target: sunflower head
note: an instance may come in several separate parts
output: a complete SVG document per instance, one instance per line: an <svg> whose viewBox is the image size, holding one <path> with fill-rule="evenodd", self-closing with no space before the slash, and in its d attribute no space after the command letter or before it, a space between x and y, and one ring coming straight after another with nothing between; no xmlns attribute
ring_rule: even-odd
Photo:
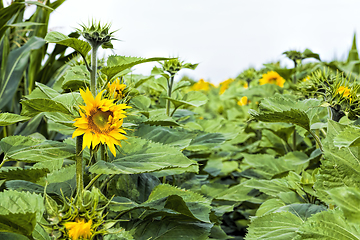
<svg viewBox="0 0 360 240"><path fill-rule="evenodd" d="M131 108L125 104L115 104L114 100L102 99L102 95L103 91L101 92L94 98L89 89L84 92L81 88L80 93L86 105L80 106L80 118L76 118L73 126L77 127L72 136L73 138L77 136L83 135L83 150L86 146L92 149L96 149L99 144L106 144L114 156L116 155L115 145L120 145L120 140L128 139L123 135L127 133L121 128L124 118L126 117L124 109Z"/></svg>
<svg viewBox="0 0 360 240"><path fill-rule="evenodd" d="M124 93L123 93L126 86L125 84L120 83L120 81L117 77L117 79L110 84L111 83L108 83L107 88L107 90L110 96L115 99L118 100L120 100L124 98Z"/></svg>
<svg viewBox="0 0 360 240"><path fill-rule="evenodd" d="M247 105L250 101L249 102L247 96L243 96L237 103L239 106L243 106Z"/></svg>
<svg viewBox="0 0 360 240"><path fill-rule="evenodd" d="M69 238L72 240L85 239L90 239L92 232L91 225L92 227L92 222L91 218L90 220L86 222L86 220L77 218L75 221L65 223L64 225L67 230Z"/></svg>
<svg viewBox="0 0 360 240"><path fill-rule="evenodd" d="M204 79L201 79L193 85L191 86L190 90L196 91L200 91L201 90L206 91L210 90L211 87L214 87L214 85L208 82L204 81Z"/></svg>
<svg viewBox="0 0 360 240"><path fill-rule="evenodd" d="M265 74L263 74L261 80L260 78L259 83L260 85L269 84L274 84L280 87L283 87L285 82L285 78L284 80L278 73L274 71L270 71Z"/></svg>
<svg viewBox="0 0 360 240"><path fill-rule="evenodd" d="M230 83L231 83L235 80L230 78L220 83L220 89L219 94L222 95L229 87Z"/></svg>

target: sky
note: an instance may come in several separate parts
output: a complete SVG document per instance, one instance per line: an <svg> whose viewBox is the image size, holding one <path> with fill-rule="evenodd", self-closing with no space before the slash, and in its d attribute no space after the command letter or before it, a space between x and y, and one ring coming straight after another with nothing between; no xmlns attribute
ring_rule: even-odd
<svg viewBox="0 0 360 240"><path fill-rule="evenodd" d="M199 63L197 70L181 70L178 77L187 75L195 80L204 79L216 84L229 78L234 78L244 70L250 67L261 68L264 63L279 61L284 65L292 66L282 53L289 50L303 51L307 48L319 54L322 60L345 59L352 43L352 39L355 32L360 33L360 1L354 0L246 0L183 0L179 1L165 0L67 0L51 14L49 25L50 29L67 34L79 27L79 23L86 23L93 18L104 23L112 23L112 30L118 30L115 34L116 38L122 40L113 42L114 50L101 51L101 54L111 55L112 54L142 57L178 57L186 62ZM135 67L134 73L149 74L155 63L148 63Z"/></svg>

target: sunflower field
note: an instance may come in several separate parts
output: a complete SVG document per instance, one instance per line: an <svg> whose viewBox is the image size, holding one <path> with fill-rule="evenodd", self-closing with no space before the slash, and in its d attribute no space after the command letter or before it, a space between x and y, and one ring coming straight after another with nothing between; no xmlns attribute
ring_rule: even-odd
<svg viewBox="0 0 360 240"><path fill-rule="evenodd" d="M278 62L263 65L261 69L250 68L216 86L203 79L192 79L185 76L175 82L175 76L180 76L183 68L195 70L198 64L164 56L148 58L114 55L99 59L98 48L111 49L117 36L110 25L94 21L82 25L69 35L47 30L50 13L66 0L41 3L16 0L6 8L0 1L0 127L0 240L49 240L53 239L136 240L268 239L277 240L325 239L350 240L360 239L360 60L355 37L346 61L323 62L319 55L308 49L301 51L290 50L282 53L294 63L291 67L284 67ZM147 76L132 73L132 66L152 62L154 66ZM28 19L24 19L25 8L28 3L36 5L36 10Z"/></svg>

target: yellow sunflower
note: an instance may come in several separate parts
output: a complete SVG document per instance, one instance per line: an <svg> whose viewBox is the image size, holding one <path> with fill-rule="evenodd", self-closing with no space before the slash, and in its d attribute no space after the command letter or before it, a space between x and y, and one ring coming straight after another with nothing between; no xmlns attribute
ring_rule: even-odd
<svg viewBox="0 0 360 240"><path fill-rule="evenodd" d="M121 84L119 79L117 77L117 79L110 84L111 83L108 83L107 88L108 92L113 98L118 100L124 98L123 91L126 87L126 85L125 84Z"/></svg>
<svg viewBox="0 0 360 240"><path fill-rule="evenodd" d="M285 78L284 80L278 73L274 71L270 71L265 74L263 74L261 80L260 78L259 83L260 85L269 84L275 84L280 87L283 87L285 82Z"/></svg>
<svg viewBox="0 0 360 240"><path fill-rule="evenodd" d="M190 89L191 90L195 91L199 91L201 90L206 91L210 90L211 87L214 87L214 85L208 82L205 82L204 79L201 79L193 85Z"/></svg>
<svg viewBox="0 0 360 240"><path fill-rule="evenodd" d="M104 144L106 143L113 155L116 156L115 145L121 145L119 140L127 139L123 134L127 133L121 128L124 118L126 117L124 109L131 108L125 104L121 104L115 105L113 100L101 99L103 91L102 91L94 98L91 92L87 88L84 92L81 88L80 93L86 105L84 106L80 106L80 113L81 117L75 119L74 127L77 127L72 136L73 138L84 134L83 139L83 149L87 146L93 149L100 143Z"/></svg>
<svg viewBox="0 0 360 240"><path fill-rule="evenodd" d="M232 78L228 79L220 83L220 89L219 94L221 95L229 88L230 82L231 84L234 80L235 79L230 79Z"/></svg>
<svg viewBox="0 0 360 240"><path fill-rule="evenodd" d="M86 223L84 219L76 219L75 222L68 222L64 224L64 225L68 232L68 235L71 240L86 239L90 239L92 234L91 225L92 227L92 220L90 220L87 222Z"/></svg>
<svg viewBox="0 0 360 240"><path fill-rule="evenodd" d="M250 101L249 102L247 96L243 96L237 103L239 106L243 106L247 105Z"/></svg>
<svg viewBox="0 0 360 240"><path fill-rule="evenodd" d="M340 93L339 94L346 98L351 98L350 93L351 89L347 87L341 86L340 86L337 91L336 93Z"/></svg>

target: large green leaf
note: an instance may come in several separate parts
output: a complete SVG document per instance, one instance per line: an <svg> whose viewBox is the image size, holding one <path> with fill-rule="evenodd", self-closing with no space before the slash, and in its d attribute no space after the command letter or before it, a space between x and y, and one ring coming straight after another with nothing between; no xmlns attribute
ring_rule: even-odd
<svg viewBox="0 0 360 240"><path fill-rule="evenodd" d="M328 193L337 206L343 211L346 218L348 220L358 224L360 221L360 191L358 188L348 187L341 187L339 188L335 188L328 191Z"/></svg>
<svg viewBox="0 0 360 240"><path fill-rule="evenodd" d="M20 192L9 190L11 191L5 191L0 193L0 200L1 198L0 207L0 215L15 214L19 214L36 213L36 219L39 221L41 218L45 208L44 209L43 199L40 195L34 194L27 192Z"/></svg>
<svg viewBox="0 0 360 240"><path fill-rule="evenodd" d="M46 175L50 171L46 168L32 168L28 169L16 168L8 168L4 167L0 169L0 179L13 180L24 180L34 182L38 181L38 180Z"/></svg>
<svg viewBox="0 0 360 240"><path fill-rule="evenodd" d="M302 219L289 212L276 212L278 213L273 213L262 216L261 217L253 218L249 227L248 232L245 239L248 240L257 240L261 239L268 240L289 240L297 238L297 231L303 223Z"/></svg>
<svg viewBox="0 0 360 240"><path fill-rule="evenodd" d="M75 154L75 150L73 146L60 142L53 141L49 140L43 140L35 139L30 137L18 136L12 136L4 138L0 141L1 150L5 153L4 159L11 159L19 161L32 162L38 162L51 160L58 159L63 159L69 157L73 157Z"/></svg>
<svg viewBox="0 0 360 240"><path fill-rule="evenodd" d="M175 108L176 109L182 106L186 107L191 106L198 107L205 104L208 100L207 96L204 94L198 91L190 91L183 96L182 100L166 97L165 98L169 100L174 104Z"/></svg>
<svg viewBox="0 0 360 240"><path fill-rule="evenodd" d="M6 68L5 73L5 78L1 80L0 85L1 83L0 90L0 108L3 108L13 97L23 76L25 68L27 67L31 51L32 50L41 48L45 43L43 39L36 37L31 37L23 46L17 49L10 52L8 56Z"/></svg>
<svg viewBox="0 0 360 240"><path fill-rule="evenodd" d="M29 120L30 118L31 117L21 116L16 114L10 113L0 113L0 126L5 126L20 122Z"/></svg>
<svg viewBox="0 0 360 240"><path fill-rule="evenodd" d="M84 65L76 65L67 70L64 76L64 80L61 87L65 90L77 91L77 90L82 88L85 89L85 88L90 86L90 74L89 72Z"/></svg>
<svg viewBox="0 0 360 240"><path fill-rule="evenodd" d="M275 97L269 98L262 100L259 106L259 113L254 110L249 110L249 112L255 119L266 122L281 122L292 123L297 125L303 128L308 131L310 131L311 120L306 112L315 107L319 107L322 101L315 99L308 99L301 101L295 101L291 99L281 95L276 95Z"/></svg>
<svg viewBox="0 0 360 240"><path fill-rule="evenodd" d="M130 57L114 55L108 58L107 62L108 66L101 69L101 72L105 74L109 80L119 73L124 70L132 67L138 64L149 62L167 60L170 58L164 58L160 57L156 58L147 58L147 59L136 57Z"/></svg>
<svg viewBox="0 0 360 240"><path fill-rule="evenodd" d="M348 222L343 215L341 211L337 210L334 211L330 210L328 211L323 211L314 215L305 222L300 228L298 232L301 236L301 239L315 239L332 240L330 239L339 240L360 240L360 229L359 225L354 225Z"/></svg>
<svg viewBox="0 0 360 240"><path fill-rule="evenodd" d="M360 145L360 128L353 126L348 126L345 130L340 132L333 140L334 140L334 144L335 146L340 148L345 147L359 147Z"/></svg>
<svg viewBox="0 0 360 240"><path fill-rule="evenodd" d="M31 236L36 224L36 213L32 212L28 212L26 213L9 213L5 215L4 214L0 214L0 232L9 232L21 234L29 237Z"/></svg>
<svg viewBox="0 0 360 240"><path fill-rule="evenodd" d="M29 116L33 116L39 114L37 113L46 112L58 112L71 115L72 113L68 106L64 105L62 102L50 99L29 99L27 100L23 100L22 99L21 104L28 109L32 109L29 111L22 111L22 115Z"/></svg>
<svg viewBox="0 0 360 240"><path fill-rule="evenodd" d="M358 188L360 185L360 164L359 166L360 147L345 147L338 149L333 143L337 136L348 127L333 121L329 120L326 142L324 146L324 158L321 162L320 172L316 177L316 181L314 186L319 198L325 202L332 203L331 199L328 195L327 191L339 187L353 187Z"/></svg>
<svg viewBox="0 0 360 240"><path fill-rule="evenodd" d="M204 240L208 239L212 225L212 224L201 223L197 222L196 223L188 222L180 222L175 220L169 219L163 219L161 220L149 220L141 222L134 230L134 238L138 240L146 240L150 239L163 240L185 240L183 239L192 240Z"/></svg>
<svg viewBox="0 0 360 240"><path fill-rule="evenodd" d="M44 40L50 43L54 43L64 45L72 48L78 52L84 57L88 54L91 49L91 47L89 43L79 39L75 38L71 38L61 33L55 31L51 31L53 32L49 32L46 36Z"/></svg>
<svg viewBox="0 0 360 240"><path fill-rule="evenodd" d="M121 151L117 153L116 159L110 162L99 161L90 168L90 172L101 174L129 174L151 172L170 168L186 168L192 165L196 165L197 163L185 157L182 153L175 148L158 143L154 143L140 138L130 138L122 143Z"/></svg>

